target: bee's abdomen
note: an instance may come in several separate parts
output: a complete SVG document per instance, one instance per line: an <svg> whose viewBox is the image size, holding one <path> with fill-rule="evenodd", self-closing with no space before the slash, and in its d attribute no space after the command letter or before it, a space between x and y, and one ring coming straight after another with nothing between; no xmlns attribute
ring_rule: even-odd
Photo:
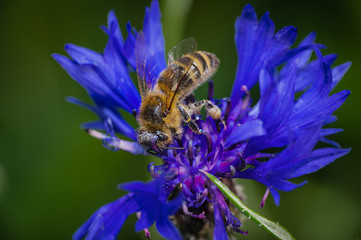
<svg viewBox="0 0 361 240"><path fill-rule="evenodd" d="M196 51L183 55L181 58L177 59L161 73L159 77L157 82L159 89L163 91L166 94L171 93L177 91L178 96L180 99L184 97L192 92L214 74L217 69L219 64L219 60L214 54L202 51Z"/></svg>
<svg viewBox="0 0 361 240"><path fill-rule="evenodd" d="M219 64L219 60L214 54L202 51L197 51L185 55L175 61L175 64L179 65L185 72L183 83L181 87L182 88L180 96L184 97L193 91L202 84L214 74L217 69Z"/></svg>
<svg viewBox="0 0 361 240"><path fill-rule="evenodd" d="M188 76L194 80L196 82L200 80L202 81L206 80L215 72L218 67L219 63L218 59L214 54L202 51L198 51L191 53L187 54L175 61L175 63L181 66L185 69L189 68L188 72Z"/></svg>

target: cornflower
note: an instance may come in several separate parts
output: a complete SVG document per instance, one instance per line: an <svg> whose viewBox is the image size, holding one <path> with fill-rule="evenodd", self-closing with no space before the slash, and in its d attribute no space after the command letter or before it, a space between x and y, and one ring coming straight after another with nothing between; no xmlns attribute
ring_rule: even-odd
<svg viewBox="0 0 361 240"><path fill-rule="evenodd" d="M302 186L307 182L296 184L288 180L314 172L349 152L327 137L342 130L324 127L337 119L332 113L341 106L350 92L346 90L331 94L331 92L349 68L350 62L331 67L336 58L335 54L323 56L320 50L325 46L315 42L315 32L311 33L292 49L297 34L296 27L288 26L276 32L267 12L259 21L252 6L247 4L235 24L235 41L238 57L238 63L231 96L221 99L213 99L213 81L209 82L208 99L219 106L222 112L221 120L194 116L197 123L205 134L197 135L185 124L183 135L179 141L175 141L166 149L153 149L155 155L162 159L162 165L149 164L148 170L153 180L145 183L138 181L122 184L118 187L130 193L101 207L75 232L72 239L115 239L129 215L137 214L136 231L145 230L146 237L150 238L149 227L155 224L160 235L167 239L199 238L228 239L227 228L244 235L248 232L241 230L241 222L232 212L228 201L219 190L201 171L209 173L220 179L242 198L233 179L252 179L266 185L266 191L261 203L262 208L270 192L276 205L280 204L279 191L289 191ZM166 66L164 43L159 5L158 0L153 0L150 7L146 9L143 28L145 43L140 46L135 43L139 32L127 24L127 39L123 38L117 19L113 11L108 14L108 26L101 27L109 38L102 54L70 43L64 47L71 58L56 54L52 56L68 73L75 80L86 89L95 105L89 105L75 98L67 98L71 102L88 109L98 115L99 120L81 125L90 135L101 140L105 147L115 150L124 150L134 154L148 155L146 149L137 142L137 130L125 121L119 109L136 116L141 102L140 95L130 76L130 72L136 69L135 53L140 50L153 54L149 72L148 83L154 86L154 80ZM250 89L259 83L260 99L252 105ZM317 142L325 142L329 147L316 148ZM317 57L310 61L313 51Z"/></svg>

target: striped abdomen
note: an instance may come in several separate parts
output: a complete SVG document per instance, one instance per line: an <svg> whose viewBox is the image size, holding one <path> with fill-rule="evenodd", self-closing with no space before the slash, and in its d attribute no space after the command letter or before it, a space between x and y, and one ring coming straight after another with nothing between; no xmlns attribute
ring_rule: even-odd
<svg viewBox="0 0 361 240"><path fill-rule="evenodd" d="M188 95L207 80L214 74L217 69L219 64L219 60L214 54L202 51L198 51L190 53L184 55L180 58L171 63L160 75L157 82L158 88L166 94L166 95L174 93L176 94L178 99L182 99Z"/></svg>

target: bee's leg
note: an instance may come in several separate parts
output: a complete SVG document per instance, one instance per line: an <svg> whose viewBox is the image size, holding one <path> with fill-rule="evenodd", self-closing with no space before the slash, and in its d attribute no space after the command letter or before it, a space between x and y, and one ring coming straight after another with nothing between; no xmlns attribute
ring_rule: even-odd
<svg viewBox="0 0 361 240"><path fill-rule="evenodd" d="M170 129L174 138L178 140L181 140L182 136L182 131L177 131L177 129L171 127Z"/></svg>
<svg viewBox="0 0 361 240"><path fill-rule="evenodd" d="M162 148L158 146L157 142L159 138L158 132L157 134L156 134L152 137L151 142L152 148L155 152L164 154L163 150Z"/></svg>
<svg viewBox="0 0 361 240"><path fill-rule="evenodd" d="M204 132L201 128L200 130L198 126L191 118L191 116L187 111L182 105L178 105L178 108L184 121L185 122L186 122L192 131L197 134L201 134Z"/></svg>
<svg viewBox="0 0 361 240"><path fill-rule="evenodd" d="M171 131L173 136L176 140L179 146L183 148L182 137L182 131L178 131L174 128L170 128Z"/></svg>
<svg viewBox="0 0 361 240"><path fill-rule="evenodd" d="M203 106L205 108L207 115L208 116L215 120L216 120L220 119L221 115L221 112L218 106L214 105L210 100L202 100L188 105L188 109L190 110L192 114L195 113L199 113Z"/></svg>

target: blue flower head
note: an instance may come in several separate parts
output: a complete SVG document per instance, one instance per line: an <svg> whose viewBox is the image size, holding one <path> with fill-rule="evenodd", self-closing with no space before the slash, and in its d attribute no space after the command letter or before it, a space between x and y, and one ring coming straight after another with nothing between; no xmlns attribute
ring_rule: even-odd
<svg viewBox="0 0 361 240"><path fill-rule="evenodd" d="M149 238L148 228L154 223L162 236L168 239L187 239L187 222L198 221L213 227L213 239L228 239L226 228L245 234L241 227L241 222L232 213L227 201L219 191L200 170L210 173L235 189L233 179L252 179L265 185L267 190L261 204L264 205L267 196L270 192L276 204L280 203L279 191L290 191L306 183L294 184L289 180L314 172L349 152L327 137L342 130L325 127L337 119L332 113L341 106L350 92L345 90L337 93L331 93L351 65L350 61L332 68L336 55L332 54L323 56L320 51L324 46L315 42L315 33L311 33L297 45L293 46L297 33L296 28L289 26L275 32L275 27L267 12L258 20L252 5L246 5L235 23L235 41L238 57L237 70L231 96L221 99L213 99L213 82L209 82L209 100L218 105L222 113L220 120L192 116L204 134L197 134L184 124L183 134L179 141L175 141L166 149L154 149L157 156L163 159L162 165L149 165L148 169L153 179L149 183L133 182L119 186L130 193L117 200L101 207L74 234L73 239L115 239L128 215L137 213L136 231L144 230ZM129 73L135 70L139 56L150 59L142 77L150 87L154 85L160 72L167 67L166 62L160 11L158 1L154 0L146 10L143 28L144 41L137 45L138 32L128 24L126 28L128 38L123 37L113 10L108 14L108 26L102 28L109 38L102 54L71 44L66 45L65 50L71 58L56 54L52 56L69 74L76 81L86 89L94 104L88 105L74 98L67 98L70 102L83 106L98 115L99 121L82 124L92 136L102 140L104 146L116 150L121 149L134 154L148 154L145 148L137 142L137 130L125 121L119 109L136 115L141 102L141 97L131 78ZM258 83L261 98L252 101L249 90ZM317 142L324 142L329 147L315 148ZM317 58L310 61L313 51ZM198 236L200 231L191 234Z"/></svg>

